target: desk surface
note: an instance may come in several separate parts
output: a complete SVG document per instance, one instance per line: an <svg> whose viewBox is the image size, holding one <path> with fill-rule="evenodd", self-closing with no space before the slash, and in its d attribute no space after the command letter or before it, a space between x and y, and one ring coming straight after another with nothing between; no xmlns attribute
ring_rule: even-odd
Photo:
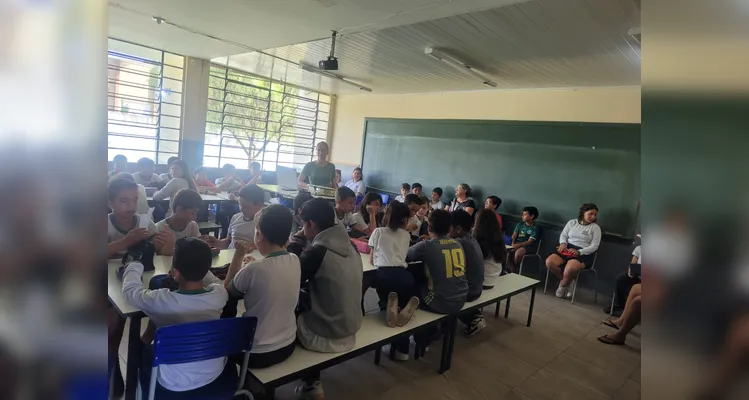
<svg viewBox="0 0 749 400"><path fill-rule="evenodd" d="M261 184L257 186L266 191L280 195L286 197L295 197L299 194L299 190L285 190L277 185ZM321 198L329 200L335 200L335 196L328 196L318 195L311 193L312 197Z"/></svg>
<svg viewBox="0 0 749 400"><path fill-rule="evenodd" d="M216 194L201 194L201 199L202 197L203 202L217 202L230 201L229 193L225 192L221 192ZM162 200L154 200L152 196L147 196L147 201L162 201L166 202L170 200L170 198L166 198Z"/></svg>

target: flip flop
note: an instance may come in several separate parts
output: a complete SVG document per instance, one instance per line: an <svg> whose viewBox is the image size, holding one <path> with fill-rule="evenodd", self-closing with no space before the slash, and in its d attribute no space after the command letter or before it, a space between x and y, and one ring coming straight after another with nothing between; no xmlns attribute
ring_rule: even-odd
<svg viewBox="0 0 749 400"><path fill-rule="evenodd" d="M386 315L386 325L389 327L395 327L398 319L398 295L394 292L390 292L388 296L387 302Z"/></svg>
<svg viewBox="0 0 749 400"><path fill-rule="evenodd" d="M406 306L401 310L397 317L397 326L400 327L405 326L412 318L414 314L418 308L419 303L419 299L417 297L413 296L408 302Z"/></svg>
<svg viewBox="0 0 749 400"><path fill-rule="evenodd" d="M614 329L618 330L621 328L612 321L614 320L605 320L601 322L603 323L603 324Z"/></svg>
<svg viewBox="0 0 749 400"><path fill-rule="evenodd" d="M606 335L604 335L599 337L598 336L597 340L602 343L609 345L623 345L626 343L616 341Z"/></svg>

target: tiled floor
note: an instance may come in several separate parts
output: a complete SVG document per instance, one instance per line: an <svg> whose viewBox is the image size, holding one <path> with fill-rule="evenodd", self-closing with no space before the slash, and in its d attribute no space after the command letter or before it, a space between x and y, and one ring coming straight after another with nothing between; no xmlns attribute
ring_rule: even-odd
<svg viewBox="0 0 749 400"><path fill-rule="evenodd" d="M592 296L579 294L575 305L554 297L552 293L543 295L539 289L536 298L532 327L525 327L530 296L528 292L513 298L509 319L493 317L493 306L484 310L488 326L484 331L469 339L461 336L456 339L452 368L442 376L437 373L440 349L437 343L426 357L417 361L395 362L383 357L380 366L374 366L372 352L322 372L322 379L327 399L354 399L358 400L381 399L431 400L436 399L496 399L531 400L640 399L640 332L639 327L628 337L626 346L609 346L599 343L595 338L613 330L599 323L607 316L600 311L606 302L606 298L599 298L599 304L594 306ZM276 399L293 399L294 384L277 389ZM371 290L367 297L367 309L376 308L376 297ZM126 353L126 343L122 344L120 352L123 361Z"/></svg>

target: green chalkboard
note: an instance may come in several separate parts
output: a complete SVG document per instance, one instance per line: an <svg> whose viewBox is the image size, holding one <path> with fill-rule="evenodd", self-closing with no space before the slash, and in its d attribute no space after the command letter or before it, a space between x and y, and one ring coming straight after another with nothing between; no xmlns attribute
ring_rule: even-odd
<svg viewBox="0 0 749 400"><path fill-rule="evenodd" d="M376 190L398 192L402 182L421 182L426 193L439 185L445 192L445 200L454 197L454 189L460 183L468 183L474 190L474 199L482 205L486 195L498 195L503 201L500 212L519 216L524 206L537 206L540 211L539 221L560 227L575 216L581 203L592 202L599 206L599 224L606 233L629 238L633 237L639 208L640 186L640 124L624 124L455 120L423 120L366 118L362 165L367 186Z"/></svg>

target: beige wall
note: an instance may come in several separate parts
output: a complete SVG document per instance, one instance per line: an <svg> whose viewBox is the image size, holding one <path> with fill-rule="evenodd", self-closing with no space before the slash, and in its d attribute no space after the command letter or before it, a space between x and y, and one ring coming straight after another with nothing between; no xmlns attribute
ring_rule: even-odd
<svg viewBox="0 0 749 400"><path fill-rule="evenodd" d="M370 94L338 97L335 108L333 130L331 137L332 161L358 164L360 160L365 117L432 119L467 119L602 122L640 123L640 87L612 87L605 88L528 90L453 92L420 94L386 95Z"/></svg>

